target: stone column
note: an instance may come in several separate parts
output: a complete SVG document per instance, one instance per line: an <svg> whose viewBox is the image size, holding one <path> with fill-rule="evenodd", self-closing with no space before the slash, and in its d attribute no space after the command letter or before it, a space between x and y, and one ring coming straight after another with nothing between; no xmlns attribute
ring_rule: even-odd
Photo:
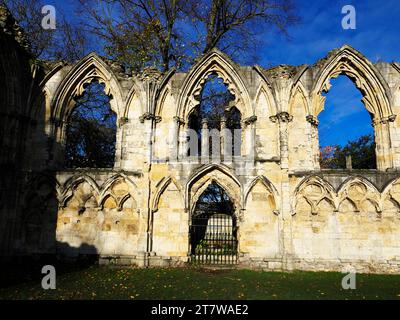
<svg viewBox="0 0 400 320"><path fill-rule="evenodd" d="M146 144L144 148L145 150L145 160L149 166L152 160L153 136L153 128L154 124L153 122L155 119L154 115L153 115L149 113L145 113L139 118L140 122L144 124L144 131Z"/></svg>
<svg viewBox="0 0 400 320"><path fill-rule="evenodd" d="M179 129L182 122L183 122L179 117L175 116L174 118L173 116L173 121L169 134L169 161L174 163L177 161L179 153Z"/></svg>
<svg viewBox="0 0 400 320"><path fill-rule="evenodd" d="M228 131L226 127L226 119L223 115L221 118L220 127L220 140L221 160L224 162L231 162L232 160L232 152L231 141L228 139L232 140L228 133Z"/></svg>
<svg viewBox="0 0 400 320"><path fill-rule="evenodd" d="M202 121L201 138L201 153L202 163L208 163L209 159L209 138L208 123L207 119L203 119Z"/></svg>
<svg viewBox="0 0 400 320"><path fill-rule="evenodd" d="M51 151L53 154L53 167L59 168L60 167L64 167L67 136L66 138L67 132L67 128L68 122L65 120L54 119L54 123L55 129L56 135L55 133L55 138L52 143Z"/></svg>
<svg viewBox="0 0 400 320"><path fill-rule="evenodd" d="M245 137L244 141L246 145L246 161L255 163L254 162L256 153L256 143L255 122L257 121L257 117L256 116L252 116L243 120L242 128L244 128Z"/></svg>
<svg viewBox="0 0 400 320"><path fill-rule="evenodd" d="M282 255L283 268L289 270L293 269L293 254L292 231L292 220L290 200L291 196L289 172L289 163L288 158L289 154L288 145L288 124L292 121L293 117L287 112L281 112L270 118L272 122L278 123L279 127L280 154L281 164L281 187L280 194L281 198L280 207L281 205L279 219L280 217L280 237L281 241L280 248Z"/></svg>
<svg viewBox="0 0 400 320"><path fill-rule="evenodd" d="M293 117L286 112L281 112L276 115L279 125L279 131L280 147L281 169L289 170L288 169L289 165L287 164L289 163L288 159L289 155L288 144L288 123L292 121Z"/></svg>
<svg viewBox="0 0 400 320"><path fill-rule="evenodd" d="M187 127L185 123L184 122L180 122L179 124L178 122L178 155L179 161L181 161L187 158L188 147Z"/></svg>
<svg viewBox="0 0 400 320"><path fill-rule="evenodd" d="M316 116L312 115L307 115L306 118L307 122L309 122L311 126L311 130L310 134L311 138L311 148L313 163L314 170L320 170L320 151L318 130L318 126L319 122Z"/></svg>
<svg viewBox="0 0 400 320"><path fill-rule="evenodd" d="M394 121L397 116L393 115L392 116L386 117L373 121L373 125L375 133L376 153L377 169L383 171L393 168L393 156L391 148L392 142L390 136L390 123Z"/></svg>
<svg viewBox="0 0 400 320"><path fill-rule="evenodd" d="M114 169L131 169L132 166L126 165L123 160L126 160L126 156L127 150L126 145L127 145L125 128L128 123L128 118L123 117L118 119L118 123L116 135L115 154Z"/></svg>

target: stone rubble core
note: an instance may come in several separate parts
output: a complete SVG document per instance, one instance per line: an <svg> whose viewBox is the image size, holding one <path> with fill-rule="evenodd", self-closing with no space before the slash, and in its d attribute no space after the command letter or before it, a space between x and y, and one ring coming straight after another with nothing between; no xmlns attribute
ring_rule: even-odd
<svg viewBox="0 0 400 320"><path fill-rule="evenodd" d="M55 254L71 258L89 255L98 255L100 263L134 264L140 266L180 266L188 263L190 219L197 200L210 183L216 182L225 190L233 202L238 223L238 266L274 270L342 270L350 265L360 272L400 273L400 121L396 116L400 111L400 64L379 62L374 64L352 47L346 45L333 51L313 65L292 66L282 65L269 69L239 66L216 49L204 56L186 73L171 70L165 75L151 68L138 75L127 75L119 65L92 53L73 65L62 62L38 61L32 58L22 31L4 8L0 6L0 129L2 178L0 182L0 256L5 259L29 255ZM324 93L330 89L330 80L342 74L348 76L363 95L363 103L372 116L376 143L377 170L321 170L319 166L318 115L324 109ZM74 98L82 94L85 85L93 81L103 82L112 110L118 115L115 164L113 169L63 169L67 117L74 107ZM190 113L199 104L198 97L207 76L216 74L221 78L235 97L234 104L242 116L241 156L231 159L217 158L208 163L186 159L186 133Z"/></svg>

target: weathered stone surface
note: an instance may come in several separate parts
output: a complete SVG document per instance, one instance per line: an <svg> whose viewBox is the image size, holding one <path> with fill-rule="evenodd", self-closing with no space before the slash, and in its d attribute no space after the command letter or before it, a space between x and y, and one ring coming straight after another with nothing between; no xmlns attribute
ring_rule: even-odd
<svg viewBox="0 0 400 320"><path fill-rule="evenodd" d="M142 75L121 78L117 66L93 53L73 65L32 63L23 36L7 12L2 9L0 15L0 68L1 156L2 178L0 182L0 254L4 256L52 253L74 256L98 254L102 263L135 264L142 266L182 266L188 261L190 219L197 200L210 183L215 182L225 190L235 205L234 214L238 221L239 265L271 270L339 270L350 265L363 272L399 273L400 257L400 159L400 118L395 116L400 112L400 63L372 63L350 46L335 49L313 66L281 66L267 70L238 66L217 49L205 56L186 73L172 72L166 75L149 70ZM321 171L319 167L318 116L324 105L323 92L329 90L329 80L340 74L347 74L363 93L365 106L372 115L377 146L377 171ZM83 92L86 83L97 80L105 84L106 93L112 96L111 107L117 115L118 125L115 167L111 170L99 169L63 170L66 117L74 106L73 98ZM235 105L241 113L243 121L240 156L230 160L226 155L213 159L211 163L201 163L202 158L187 159L185 146L189 114L198 103L197 96L209 74L218 74L235 96Z"/></svg>

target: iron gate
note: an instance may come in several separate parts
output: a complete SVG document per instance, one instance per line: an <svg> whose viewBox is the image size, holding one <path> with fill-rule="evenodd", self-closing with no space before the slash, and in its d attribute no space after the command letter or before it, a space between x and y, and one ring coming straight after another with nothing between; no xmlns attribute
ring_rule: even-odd
<svg viewBox="0 0 400 320"><path fill-rule="evenodd" d="M192 217L192 223L190 229L191 260L193 263L206 264L217 264L224 265L237 263L237 231L236 220L234 216L226 214L217 214L219 213L209 214L204 213Z"/></svg>

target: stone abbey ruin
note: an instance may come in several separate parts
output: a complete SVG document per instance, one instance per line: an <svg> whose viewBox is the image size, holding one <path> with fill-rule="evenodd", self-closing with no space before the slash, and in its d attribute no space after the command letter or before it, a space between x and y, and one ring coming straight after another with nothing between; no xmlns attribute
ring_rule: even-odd
<svg viewBox="0 0 400 320"><path fill-rule="evenodd" d="M271 270L340 270L349 265L362 272L400 273L400 116L400 63L372 63L359 52L348 45L334 50L313 65L292 66L282 65L268 69L239 66L217 50L205 55L185 73L173 71L163 74L149 68L139 75L129 75L117 64L92 53L74 64L38 61L31 57L23 33L6 10L0 7L0 160L2 171L0 183L0 254L3 260L29 255L54 255L72 258L84 255L96 255L102 263L117 263L144 266L178 266L193 262L220 262ZM363 102L373 121L377 164L377 170L321 170L319 162L318 114L324 109L324 93L330 89L330 80L340 75L347 75L363 95ZM94 80L102 84L117 121L114 168L67 169L65 165L66 125L77 99ZM210 74L220 77L234 98L234 106L240 114L241 149L230 158L221 135L221 153L215 157L204 152L196 157L187 156L189 117L198 104L199 93ZM204 194L210 186L223 191L223 213L216 206L208 216Z"/></svg>

